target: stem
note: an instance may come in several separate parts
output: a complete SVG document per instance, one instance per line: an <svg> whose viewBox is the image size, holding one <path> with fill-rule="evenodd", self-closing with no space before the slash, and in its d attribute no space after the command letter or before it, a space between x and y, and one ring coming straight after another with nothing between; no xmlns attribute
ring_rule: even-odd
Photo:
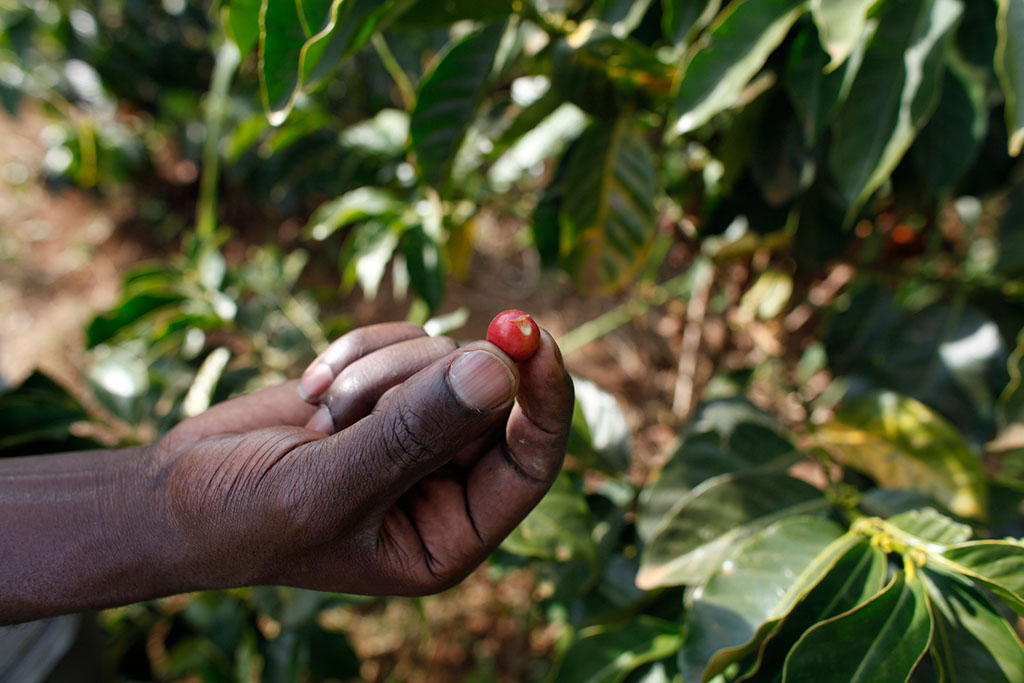
<svg viewBox="0 0 1024 683"><path fill-rule="evenodd" d="M403 104L406 110L411 112L415 105L416 99L415 90L411 82L387 44L381 32L375 32L371 38L372 45L385 68L391 76L399 90Z"/></svg>
<svg viewBox="0 0 1024 683"><path fill-rule="evenodd" d="M690 283L691 273L685 273L647 289L616 307L568 332L558 340L558 344L564 355L574 351L612 332L655 307L663 305L672 298L681 298L687 296Z"/></svg>
<svg viewBox="0 0 1024 683"><path fill-rule="evenodd" d="M219 146L224 120L228 111L227 102L231 81L240 62L240 53L232 40L223 40L216 52L214 71L207 103L205 122L206 133L202 153L202 174L199 199L196 218L196 232L200 239L205 241L213 236L217 225L217 189L220 165Z"/></svg>

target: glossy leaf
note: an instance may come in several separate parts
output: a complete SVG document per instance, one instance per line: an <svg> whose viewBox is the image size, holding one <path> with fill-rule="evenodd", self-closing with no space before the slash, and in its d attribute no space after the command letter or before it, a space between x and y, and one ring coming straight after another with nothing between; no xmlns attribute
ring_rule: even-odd
<svg viewBox="0 0 1024 683"><path fill-rule="evenodd" d="M927 650L931 640L933 624L924 587L918 579L905 577L900 571L883 591L869 601L841 615L817 624L802 636L786 658L783 679L787 683L874 683L878 681L905 681Z"/></svg>
<svg viewBox="0 0 1024 683"><path fill-rule="evenodd" d="M339 267L343 273L342 284L345 289L349 289L357 282L361 288L366 298L376 298L380 284L398 246L403 226L379 220L369 220L354 229L339 259Z"/></svg>
<svg viewBox="0 0 1024 683"><path fill-rule="evenodd" d="M1018 683L1024 679L1024 647L1012 627L981 591L962 578L936 572L925 570L922 578L929 590L929 595L936 626L932 649L949 683L967 683L971 681L984 681L988 683Z"/></svg>
<svg viewBox="0 0 1024 683"><path fill-rule="evenodd" d="M738 680L754 683L767 683L779 680L785 658L795 644L808 628L818 623L852 610L878 594L884 587L888 569L885 554L876 547L865 542L859 542L851 547L828 569L828 573L793 608L783 619L782 623L765 640L758 655L755 668Z"/></svg>
<svg viewBox="0 0 1024 683"><path fill-rule="evenodd" d="M770 54L783 40L796 20L806 9L805 3L797 0L765 0L757 2L741 1L731 3L710 29L706 41L700 42L682 71L669 121L675 134L683 134L699 127L710 120L714 115L735 105L750 79L761 69Z"/></svg>
<svg viewBox="0 0 1024 683"><path fill-rule="evenodd" d="M445 292L446 280L442 251L440 245L420 226L414 226L407 229L403 235L402 246L408 270L409 280L413 289L426 304L431 312L436 311L442 304Z"/></svg>
<svg viewBox="0 0 1024 683"><path fill-rule="evenodd" d="M556 480L549 491L537 506L526 518L502 543L501 548L510 553L561 562L572 560L582 560L592 564L596 559L596 546L592 537L593 522L584 496L574 485L568 474L563 473Z"/></svg>
<svg viewBox="0 0 1024 683"><path fill-rule="evenodd" d="M844 536L841 528L832 522L812 517L792 517L777 522L753 535L738 549L736 556L725 561L704 585L694 590L685 623L686 639L679 657L684 680L708 680L755 647L779 622L805 593L818 583L834 562L857 541L853 535Z"/></svg>
<svg viewBox="0 0 1024 683"><path fill-rule="evenodd" d="M259 17L262 0L232 0L224 9L226 16L225 25L231 38L235 43L242 57L246 56L257 44L260 30Z"/></svg>
<svg viewBox="0 0 1024 683"><path fill-rule="evenodd" d="M307 41L337 17L337 8L342 0L302 0L298 2L275 2L264 0L260 8L259 19L260 82L266 110L275 114L272 122L283 122L283 110L290 108L294 95L302 86L303 65Z"/></svg>
<svg viewBox="0 0 1024 683"><path fill-rule="evenodd" d="M883 487L920 491L929 495L955 513L965 517L982 518L987 514L987 492L984 473L978 460L954 428L941 417L916 400L890 392L877 392L849 402L837 412L835 418L817 431L821 444L845 465L868 474Z"/></svg>
<svg viewBox="0 0 1024 683"><path fill-rule="evenodd" d="M946 549L937 560L940 567L964 575L995 593L1020 615L1024 616L1024 543L1017 539L981 541L968 542Z"/></svg>
<svg viewBox="0 0 1024 683"><path fill-rule="evenodd" d="M844 104L835 120L829 157L831 170L849 207L848 219L890 175L909 148L914 138L927 121L938 101L942 82L943 50L946 38L955 27L963 8L960 0L916 0L885 3L877 16L876 28L866 47L864 58Z"/></svg>
<svg viewBox="0 0 1024 683"><path fill-rule="evenodd" d="M642 265L656 232L655 199L657 179L653 158L647 144L628 116L623 116L611 123L601 122L589 128L571 149L564 196L560 208L561 255L571 273L583 284L613 290L626 284Z"/></svg>
<svg viewBox="0 0 1024 683"><path fill-rule="evenodd" d="M502 156L498 158L488 171L488 178L498 191L506 190L534 169L546 159L557 156L563 152L569 144L581 134L586 127L587 117L579 108L570 103L563 103L510 145Z"/></svg>
<svg viewBox="0 0 1024 683"><path fill-rule="evenodd" d="M90 322L86 331L86 348L93 348L100 344L108 341L124 329L138 322L149 315L171 305L182 302L185 298L181 293L160 287L148 292L142 292L129 296L110 312L96 316Z"/></svg>
<svg viewBox="0 0 1024 683"><path fill-rule="evenodd" d="M816 25L822 46L831 58L826 68L831 72L849 57L867 26L868 14L872 7L879 3L879 0L810 0L810 9Z"/></svg>
<svg viewBox="0 0 1024 683"><path fill-rule="evenodd" d="M307 236L317 240L324 240L339 229L352 223L372 218L385 219L399 215L408 207L407 203L401 200L390 191L382 188L368 187L361 187L344 194L319 206L310 219L304 230Z"/></svg>
<svg viewBox="0 0 1024 683"><path fill-rule="evenodd" d="M484 93L484 88L491 71L502 30L501 25L490 25L467 36L451 47L424 78L419 90L410 123L410 144L416 155L417 163L425 180L436 187L444 187L451 165Z"/></svg>
<svg viewBox="0 0 1024 683"><path fill-rule="evenodd" d="M995 57L995 69L1006 100L1005 110L1007 127L1009 134L1009 151L1012 156L1019 155L1024 144L1024 0L997 0L999 8L996 23L998 39Z"/></svg>
<svg viewBox="0 0 1024 683"><path fill-rule="evenodd" d="M722 5L721 0L662 0L662 22L663 32L667 40L678 45L687 43L689 38L712 22Z"/></svg>
<svg viewBox="0 0 1024 683"><path fill-rule="evenodd" d="M643 548L637 582L641 588L649 589L661 586L703 583L716 568L736 551L736 545L745 538L782 517L813 512L828 507L828 502L816 488L780 472L771 471L746 470L709 479L681 498L662 519Z"/></svg>
<svg viewBox="0 0 1024 683"><path fill-rule="evenodd" d="M933 508L917 509L898 514L886 519L886 523L927 542L945 545L953 545L968 541L973 535L973 531L970 526L959 523L940 513Z"/></svg>
<svg viewBox="0 0 1024 683"><path fill-rule="evenodd" d="M549 677L549 681L561 683L615 683L622 680L631 672L646 663L671 656L678 650L682 642L682 630L677 624L645 615L641 615L621 625L610 627L595 627L582 631L569 647L557 670Z"/></svg>
<svg viewBox="0 0 1024 683"><path fill-rule="evenodd" d="M572 424L568 452L581 460L590 467L598 467L613 472L626 471L630 460L629 437L629 427L625 417L614 396L604 391L594 383L574 377L576 403Z"/></svg>

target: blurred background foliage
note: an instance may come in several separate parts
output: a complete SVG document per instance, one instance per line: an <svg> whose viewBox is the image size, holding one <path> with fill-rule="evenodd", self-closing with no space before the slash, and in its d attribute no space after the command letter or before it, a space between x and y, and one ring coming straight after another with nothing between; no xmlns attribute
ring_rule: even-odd
<svg viewBox="0 0 1024 683"><path fill-rule="evenodd" d="M1024 650L1014 629L1024 605L1024 484L1024 185L1018 157L1024 137L1024 4L1019 0L731 0L334 0L200 2L196 0L0 0L0 101L11 116L42 110L43 178L55 192L75 186L105 201L130 196L129 226L146 233L161 255L125 274L120 303L92 319L83 336L90 363L73 393L37 372L0 398L0 453L11 455L80 448L89 443L145 443L216 401L292 376L327 342L353 326L358 298L370 300L374 316L403 315L437 332L472 336L498 307L500 284L485 277L495 224L511 235L516 267L540 264L529 297L512 301L555 330L572 369L586 377L608 353L630 380L613 388L580 376L567 466L552 491L488 564L487 575L500 590L526 569L534 582L516 622L536 638L519 669L492 653L451 672L451 680L842 680L854 669L870 680L1022 680ZM389 603L272 587L170 599L106 612L102 622L118 679L281 681L388 677L345 636Z"/></svg>

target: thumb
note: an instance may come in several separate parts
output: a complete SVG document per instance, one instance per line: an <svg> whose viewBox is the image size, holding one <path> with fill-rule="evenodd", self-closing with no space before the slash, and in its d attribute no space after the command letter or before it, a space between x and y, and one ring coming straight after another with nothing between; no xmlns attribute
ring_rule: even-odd
<svg viewBox="0 0 1024 683"><path fill-rule="evenodd" d="M476 440L505 417L518 388L519 376L515 363L489 342L478 342L467 346L436 362L387 392L369 416L324 441L335 441L339 453L347 453L338 465L361 469L362 492L380 501L382 496L390 501L396 499L418 481L447 462L464 447ZM359 472L349 471L344 480Z"/></svg>

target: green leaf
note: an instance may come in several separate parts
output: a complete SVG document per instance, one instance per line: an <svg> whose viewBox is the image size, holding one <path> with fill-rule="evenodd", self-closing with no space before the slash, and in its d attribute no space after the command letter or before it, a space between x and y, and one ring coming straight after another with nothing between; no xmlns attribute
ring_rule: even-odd
<svg viewBox="0 0 1024 683"><path fill-rule="evenodd" d="M101 351L96 354L97 360L86 374L86 380L99 402L116 417L131 425L137 424L146 417L147 408L142 401L149 389L148 365L141 343L129 342L122 346L114 348L101 347Z"/></svg>
<svg viewBox="0 0 1024 683"><path fill-rule="evenodd" d="M409 114L403 110L393 109L382 109L372 117L361 121L348 127L340 134L339 138L342 145L365 154L379 156L392 159L399 159L403 155L409 134Z"/></svg>
<svg viewBox="0 0 1024 683"><path fill-rule="evenodd" d="M319 206L304 229L306 236L316 240L324 240L340 228L352 223L372 218L381 219L392 218L399 215L408 207L408 203L401 200L390 191L382 188L368 187L361 187L344 194Z"/></svg>
<svg viewBox="0 0 1024 683"><path fill-rule="evenodd" d="M834 122L829 166L848 205L848 222L868 198L891 174L938 103L942 81L942 66L946 38L956 26L963 8L960 0L915 0L885 3L876 17L875 30L867 46L863 61L844 104Z"/></svg>
<svg viewBox="0 0 1024 683"><path fill-rule="evenodd" d="M899 571L888 586L871 600L848 612L814 626L803 635L786 658L783 679L786 683L875 683L879 681L905 681L927 650L931 639L933 625L924 586L915 578L908 579Z"/></svg>
<svg viewBox="0 0 1024 683"><path fill-rule="evenodd" d="M567 563L571 559L583 560L590 564L596 562L597 550L591 533L594 526L586 500L581 492L574 485L568 474L564 473L557 478L549 491L537 506L511 534L501 543L501 549L514 554Z"/></svg>
<svg viewBox="0 0 1024 683"><path fill-rule="evenodd" d="M611 26L612 33L617 36L626 36L633 32L641 23L648 11L653 0L602 0L601 20Z"/></svg>
<svg viewBox="0 0 1024 683"><path fill-rule="evenodd" d="M645 589L671 585L703 583L718 566L735 552L737 543L782 517L813 512L828 507L828 502L817 489L782 472L759 470L746 470L714 477L708 480L681 498L662 519L643 548L637 585Z"/></svg>
<svg viewBox="0 0 1024 683"><path fill-rule="evenodd" d="M577 106L565 102L520 137L497 159L488 171L488 179L494 186L497 191L506 191L547 158L555 157L562 153L568 145L580 135L586 127L587 117ZM537 104L544 102L544 97Z"/></svg>
<svg viewBox="0 0 1024 683"><path fill-rule="evenodd" d="M664 35L667 40L679 45L688 43L691 37L712 22L721 7L721 0L662 0L662 26Z"/></svg>
<svg viewBox="0 0 1024 683"><path fill-rule="evenodd" d="M999 424L1004 431L1014 424L1024 424L1024 328L1018 335L1016 346L1007 361L1007 367L1010 380L1001 393L998 400Z"/></svg>
<svg viewBox="0 0 1024 683"><path fill-rule="evenodd" d="M944 73L941 98L934 113L919 135L910 151L928 191L935 193L953 186L971 166L979 153L988 128L988 109L985 77L970 70L966 63L956 65L952 63Z"/></svg>
<svg viewBox="0 0 1024 683"><path fill-rule="evenodd" d="M509 16L513 11L513 4L505 0L418 0L401 15L400 23L403 28L407 25L420 31L426 26L448 26L459 21L493 21Z"/></svg>
<svg viewBox="0 0 1024 683"><path fill-rule="evenodd" d="M987 588L1003 599L1019 614L1024 616L1024 543L1017 539L1008 539L999 541L975 541L965 543L946 549L937 560L940 567L964 575Z"/></svg>
<svg viewBox="0 0 1024 683"><path fill-rule="evenodd" d="M884 586L888 568L886 556L880 549L865 542L859 542L852 546L839 558L820 582L812 588L784 618L779 627L768 636L758 654L755 669L739 680L755 683L767 683L779 680L786 656L805 631L813 625L853 609L878 594Z"/></svg>
<svg viewBox="0 0 1024 683"><path fill-rule="evenodd" d="M1019 155L1024 144L1024 74L1024 0L997 0L999 8L996 23L998 37L995 58L995 70L1006 100L1005 110L1007 127L1009 134L1009 153L1013 156Z"/></svg>
<svg viewBox="0 0 1024 683"><path fill-rule="evenodd" d="M711 28L706 40L701 41L683 69L669 120L674 134L683 134L700 127L716 114L732 107L737 103L748 82L762 67L770 54L783 40L796 20L806 9L806 3L800 0L762 0L757 2L739 0L730 4Z"/></svg>
<svg viewBox="0 0 1024 683"><path fill-rule="evenodd" d="M880 0L810 0L810 9L817 28L821 44L831 59L825 70L833 71L849 57L867 26L869 10Z"/></svg>
<svg viewBox="0 0 1024 683"><path fill-rule="evenodd" d="M70 430L73 424L90 419L89 415L76 399L62 387L41 372L35 371L17 387L0 393L0 457L41 453L70 451L94 447L95 443L90 440L73 436Z"/></svg>
<svg viewBox="0 0 1024 683"><path fill-rule="evenodd" d="M775 419L742 398L727 398L701 404L697 409L680 444L663 468L651 476L641 492L637 521L637 531L643 539L649 540L664 518L680 499L705 480L718 475L764 465L794 456L795 449Z"/></svg>
<svg viewBox="0 0 1024 683"><path fill-rule="evenodd" d="M336 18L341 0L301 0L295 2L282 2L270 0L262 0L259 16L259 72L262 96L266 110L272 114L271 121L276 124L282 122L293 101L295 94L302 86L303 65L308 40Z"/></svg>
<svg viewBox="0 0 1024 683"><path fill-rule="evenodd" d="M240 56L245 57L257 44L260 31L259 18L262 0L233 0L223 9L226 15L225 26L230 37L238 47Z"/></svg>
<svg viewBox="0 0 1024 683"><path fill-rule="evenodd" d="M147 293L141 293L126 297L113 311L93 317L86 331L86 348L93 348L102 343L108 341L121 331L145 318L150 314L174 304L184 301L185 297L178 293L170 291L155 291Z"/></svg>
<svg viewBox="0 0 1024 683"><path fill-rule="evenodd" d="M797 35L790 50L786 68L784 85L802 123L805 144L809 149L817 142L848 95L863 58L864 42L859 43L853 53L835 71L824 73L830 59L820 46L813 28L809 27Z"/></svg>
<svg viewBox="0 0 1024 683"><path fill-rule="evenodd" d="M722 564L705 585L694 590L685 625L686 639L679 657L684 680L708 680L750 651L771 631L802 596L820 581L831 565L858 540L852 535L843 536L842 528L832 522L812 517L793 517L779 521L749 538L737 551L736 555Z"/></svg>
<svg viewBox="0 0 1024 683"><path fill-rule="evenodd" d="M853 385L861 390L890 389L916 398L940 413L975 445L989 441L995 428L997 395L1007 384L1007 351L995 322L980 310L962 302L935 305L912 311L898 308L893 295L873 285L857 293L846 310L834 320L826 341L830 365L837 374L850 376Z"/></svg>
<svg viewBox="0 0 1024 683"><path fill-rule="evenodd" d="M936 543L947 546L968 541L973 535L973 531L970 526L956 522L932 508L916 509L892 516L884 521L889 524L918 538L931 543Z"/></svg>
<svg viewBox="0 0 1024 683"><path fill-rule="evenodd" d="M420 226L413 226L406 230L402 241L403 251L412 288L427 305L431 312L436 311L443 302L446 282L442 251L440 245Z"/></svg>
<svg viewBox="0 0 1024 683"><path fill-rule="evenodd" d="M569 271L584 286L612 290L625 285L642 266L656 232L655 196L657 189L657 175L649 146L626 114L613 122L600 122L589 128L571 149L564 196L561 206L561 255Z"/></svg>
<svg viewBox="0 0 1024 683"><path fill-rule="evenodd" d="M626 418L614 397L593 383L574 376L576 402L573 418L568 452L592 467L597 466L614 473L625 471L628 467L630 459L629 437L630 433Z"/></svg>
<svg viewBox="0 0 1024 683"><path fill-rule="evenodd" d="M867 474L884 487L919 491L927 494L958 515L981 519L987 514L987 491L984 472L980 463L954 428L941 417L916 400L890 392L876 392L845 404L836 414L834 419L817 430L820 443L844 464Z"/></svg>
<svg viewBox="0 0 1024 683"><path fill-rule="evenodd" d="M484 89L492 68L503 27L497 23L471 33L450 48L439 60L430 73L424 77L410 121L410 143L424 179L436 187L442 188L447 181L452 162L485 93Z"/></svg>
<svg viewBox="0 0 1024 683"><path fill-rule="evenodd" d="M382 279L398 245L403 229L403 225L376 220L369 220L354 229L339 259L339 267L344 274L342 279L343 287L349 290L357 281L367 299L376 298Z"/></svg>
<svg viewBox="0 0 1024 683"><path fill-rule="evenodd" d="M312 619L304 627L309 650L309 672L321 679L358 679L360 675L360 661L347 636L343 633L332 632L319 627Z"/></svg>
<svg viewBox="0 0 1024 683"><path fill-rule="evenodd" d="M1018 683L1024 679L1024 649L1012 626L979 590L963 579L925 569L921 577L928 589L936 626L932 650L941 666L949 683L967 683L971 681Z"/></svg>
<svg viewBox="0 0 1024 683"><path fill-rule="evenodd" d="M643 614L621 625L609 627L593 627L582 631L569 647L559 667L548 679L553 682L564 683L616 683L623 680L629 673L646 663L670 656L678 650L682 642L682 632L679 625Z"/></svg>

